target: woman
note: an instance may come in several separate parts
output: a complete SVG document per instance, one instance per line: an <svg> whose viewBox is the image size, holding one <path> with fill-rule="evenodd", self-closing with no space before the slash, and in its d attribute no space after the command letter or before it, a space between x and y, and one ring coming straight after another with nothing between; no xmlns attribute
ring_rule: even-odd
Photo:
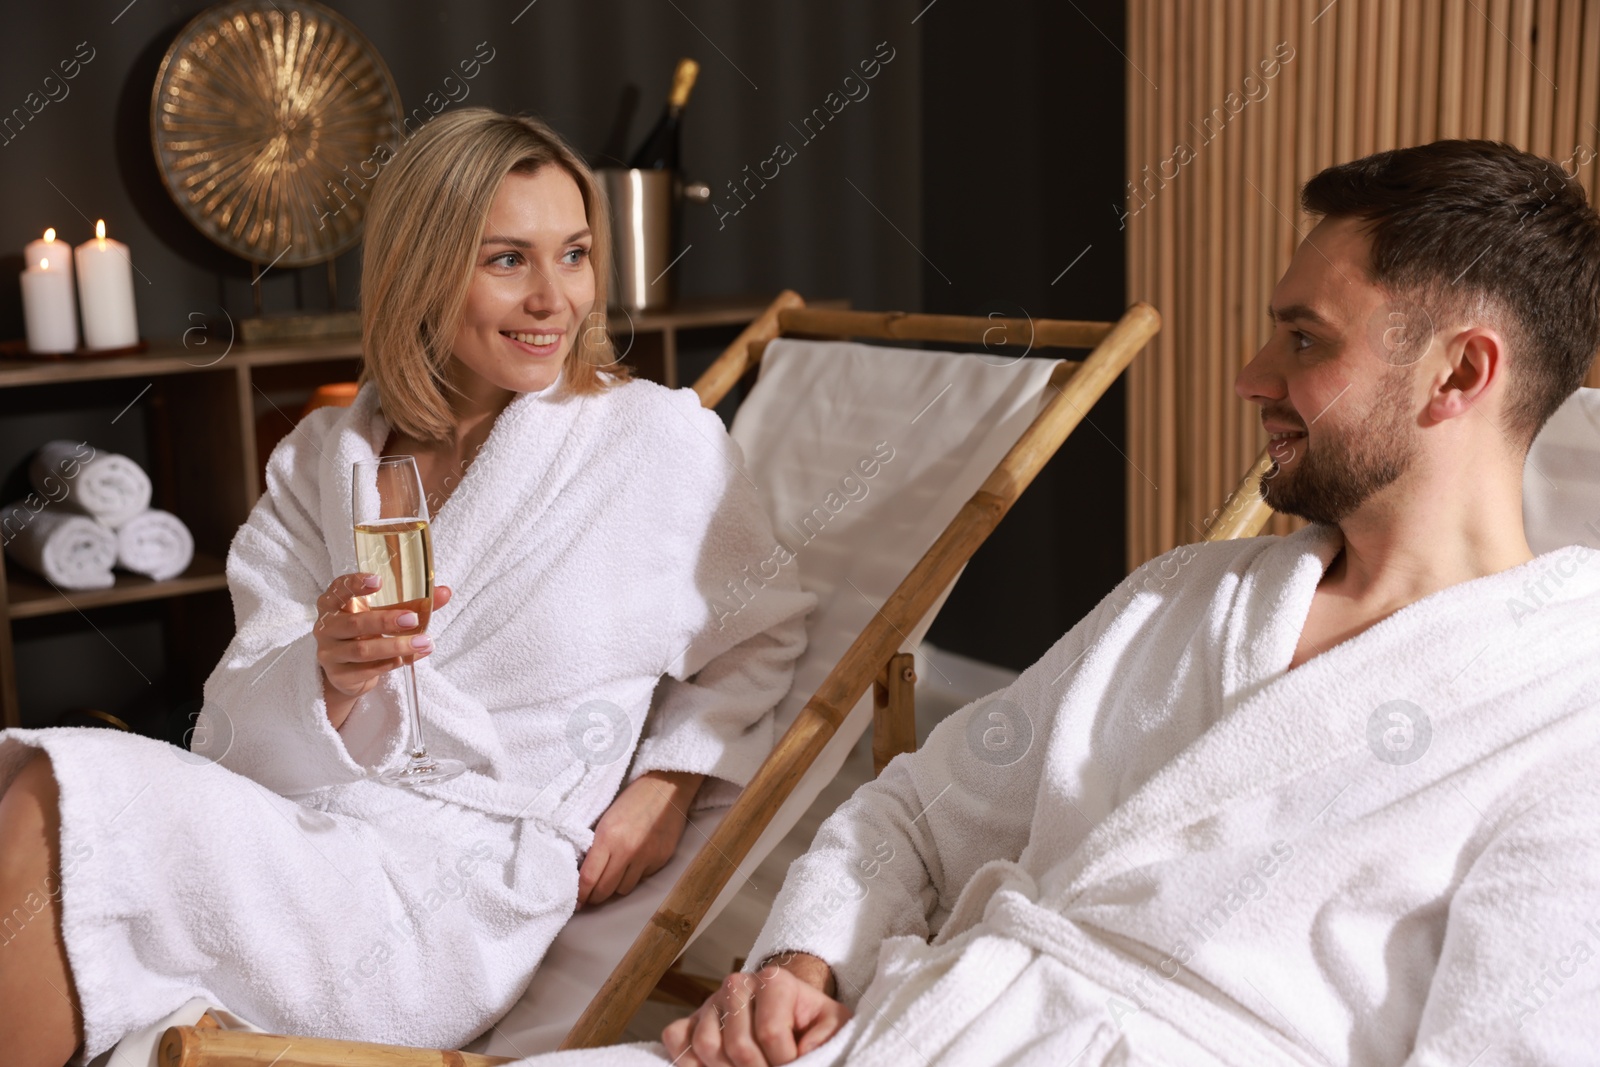
<svg viewBox="0 0 1600 1067"><path fill-rule="evenodd" d="M102 730L10 730L0 738L0 902L28 901L0 954L0 1024L11 1065L60 1065L79 1045L87 1059L198 996L277 1032L455 1047L480 1033L517 999L551 940L578 904L627 892L670 857L692 802L725 802L773 743L771 709L787 688L812 602L787 571L732 612L723 603L749 563L770 556L774 538L731 441L691 393L628 380L614 369L603 327L608 240L604 199L589 169L539 121L468 108L435 119L388 164L371 201L363 267L364 384L351 408L314 411L271 455L266 492L231 545L227 569L237 634L207 684L193 752ZM364 609L367 576L356 573L349 506L352 462L398 452L416 456L430 502L435 563L452 587L439 586L426 637L383 637L415 625L397 609ZM430 750L468 762L464 777L413 791L382 785L372 775L403 758L401 655L413 655Z"/></svg>

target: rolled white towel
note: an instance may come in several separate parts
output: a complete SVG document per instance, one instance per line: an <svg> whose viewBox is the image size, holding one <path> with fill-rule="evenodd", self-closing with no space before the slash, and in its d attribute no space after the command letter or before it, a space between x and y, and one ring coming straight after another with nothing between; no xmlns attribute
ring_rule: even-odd
<svg viewBox="0 0 1600 1067"><path fill-rule="evenodd" d="M174 578L188 568L193 556L193 537L183 522L172 513L152 508L126 521L116 530L117 548L117 565L126 570L145 575L158 581Z"/></svg>
<svg viewBox="0 0 1600 1067"><path fill-rule="evenodd" d="M0 509L0 528L3 532L6 551L15 561L42 575L61 588L77 590L111 587L114 581L111 569L117 558L117 536L113 531L92 519L49 506L34 514L27 505L16 504Z"/></svg>
<svg viewBox="0 0 1600 1067"><path fill-rule="evenodd" d="M30 465L30 481L39 493L68 509L97 519L114 529L149 508L152 492L150 478L135 462L123 455L97 451L87 443L56 439L41 446Z"/></svg>

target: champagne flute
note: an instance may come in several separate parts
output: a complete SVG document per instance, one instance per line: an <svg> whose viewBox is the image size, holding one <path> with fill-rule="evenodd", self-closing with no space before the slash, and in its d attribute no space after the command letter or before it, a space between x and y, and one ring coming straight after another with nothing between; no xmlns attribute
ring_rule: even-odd
<svg viewBox="0 0 1600 1067"><path fill-rule="evenodd" d="M419 624L405 631L384 636L397 637L424 633L430 618L433 601L433 570L427 506L414 456L399 454L353 464L352 508L357 569L380 576L380 589L362 598L368 608L403 609L415 612ZM413 656L403 656L408 676L408 763L384 772L378 778L389 784L412 786L443 782L462 774L467 768L460 760L431 757L425 747Z"/></svg>

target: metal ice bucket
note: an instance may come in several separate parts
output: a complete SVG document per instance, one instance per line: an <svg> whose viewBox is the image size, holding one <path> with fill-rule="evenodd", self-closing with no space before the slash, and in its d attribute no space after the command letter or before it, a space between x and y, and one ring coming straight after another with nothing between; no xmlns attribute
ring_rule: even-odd
<svg viewBox="0 0 1600 1067"><path fill-rule="evenodd" d="M675 294L675 273L667 271L676 253L675 201L678 178L674 171L609 168L597 170L610 204L616 283L611 299L613 305L633 311L657 310L671 305Z"/></svg>

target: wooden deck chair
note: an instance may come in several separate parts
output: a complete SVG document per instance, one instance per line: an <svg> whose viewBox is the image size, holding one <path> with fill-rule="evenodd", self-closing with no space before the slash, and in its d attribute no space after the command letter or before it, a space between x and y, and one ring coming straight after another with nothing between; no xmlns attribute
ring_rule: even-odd
<svg viewBox="0 0 1600 1067"><path fill-rule="evenodd" d="M695 387L705 406L715 406L749 372L766 364L740 415L763 408L768 425L764 432L735 421L733 435L745 450L753 476L762 469L777 483L815 468L816 455L787 456L763 468L758 437L783 434L769 423L795 417L796 399L771 381L794 381L807 354L786 338L840 338L980 344L1006 329L1012 341L1032 337L1032 346L1093 349L1084 362L1000 359L857 345L831 346L836 368L813 379L844 419L859 418L864 402L843 389L850 370L896 360L897 402L917 431L970 434L960 419L937 406L947 393L992 392L982 440L964 438L948 460L907 455L898 462L918 475L891 493L887 475L868 490L905 521L908 538L920 536L915 526L946 509L901 566L849 571L833 590L840 616L856 615L832 652L814 629L830 624L825 604L807 621L812 646L778 715L790 724L771 754L730 808L692 818L674 865L654 876L666 898L630 926L623 924L623 908L639 909L645 890L575 917L558 939L558 945L582 923L602 923L639 933L571 1029L562 1048L613 1043L644 999L658 989L680 1002L697 1004L708 988L670 968L701 925L744 884L735 873L753 868L765 844L782 837L842 762L871 720L875 770L915 745L910 654L967 561L1098 398L1160 326L1155 309L1137 303L1117 322L1026 321L809 309L787 292L707 370ZM494 1030L459 1053L254 1034L200 1026L172 1026L162 1038L160 1064L207 1067L259 1061L285 1067L320 1067L324 1064L487 1065L550 1048L509 1041L497 1049ZM846 525L867 500L844 488L824 521ZM946 366L977 377L961 390L938 386ZM536 1001L541 976L557 972L548 958L512 1015ZM857 456L847 450L850 464L822 469L828 481L850 473ZM804 539L810 526L788 525L789 537ZM773 514L781 535L795 514ZM857 490L865 482L868 465L852 472ZM806 546L799 549L802 583L807 582ZM1032 392L1017 385L1032 378Z"/></svg>

